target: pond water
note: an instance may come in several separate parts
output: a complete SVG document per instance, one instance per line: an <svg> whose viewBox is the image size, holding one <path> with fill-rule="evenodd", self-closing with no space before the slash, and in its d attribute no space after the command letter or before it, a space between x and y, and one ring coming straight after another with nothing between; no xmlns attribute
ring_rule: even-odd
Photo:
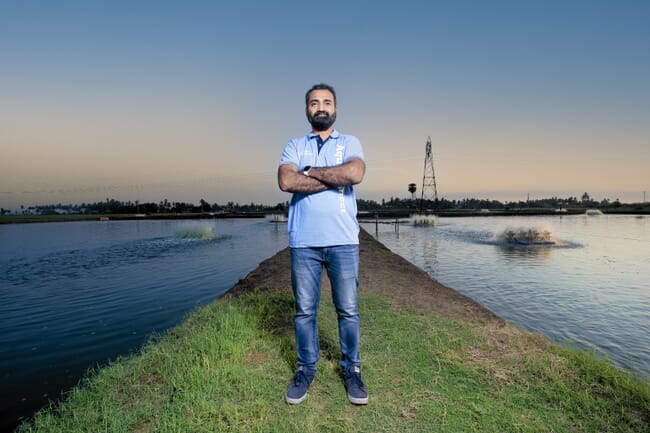
<svg viewBox="0 0 650 433"><path fill-rule="evenodd" d="M125 221L0 225L0 431L10 431L18 422L77 383L86 370L137 350L151 333L162 332L181 322L190 311L217 298L262 261L288 245L286 226L261 220L143 221ZM427 271L434 279L467 295L523 329L542 332L552 340L594 350L612 359L617 365L650 377L650 218L630 216L560 216L554 217L512 217L440 218L433 227L401 224L398 234L392 225L361 223L364 228L392 250ZM557 243L551 246L515 246L504 240L504 232L521 229L547 230Z"/></svg>
<svg viewBox="0 0 650 433"><path fill-rule="evenodd" d="M0 225L0 431L12 431L21 417L30 416L50 399L57 399L62 391L75 385L86 370L138 349L150 334L164 331L177 324L192 310L217 298L261 262L287 245L286 226L253 219L191 221L125 221Z"/></svg>
<svg viewBox="0 0 650 433"><path fill-rule="evenodd" d="M401 224L398 232L389 224L361 224L364 228L393 251L425 270L436 280L470 297L521 329L540 332L552 340L596 352L609 358L617 365L650 378L650 216L577 216L439 218L434 226ZM507 241L507 232L547 231L555 245L519 245Z"/></svg>

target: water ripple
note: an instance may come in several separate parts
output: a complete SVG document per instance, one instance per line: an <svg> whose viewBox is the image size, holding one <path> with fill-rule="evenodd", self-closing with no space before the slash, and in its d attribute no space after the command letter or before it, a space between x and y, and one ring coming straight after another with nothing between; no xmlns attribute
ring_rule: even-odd
<svg viewBox="0 0 650 433"><path fill-rule="evenodd" d="M8 261L3 270L4 280L9 284L22 284L45 279L52 280L57 278L66 279L75 279L95 269L108 266L117 267L127 264L131 265L159 259L165 256L176 254L180 255L189 250L201 245L210 245L227 240L232 236L221 236L210 239L192 238L156 238L129 242L93 249L77 249L50 253L36 259L21 258Z"/></svg>

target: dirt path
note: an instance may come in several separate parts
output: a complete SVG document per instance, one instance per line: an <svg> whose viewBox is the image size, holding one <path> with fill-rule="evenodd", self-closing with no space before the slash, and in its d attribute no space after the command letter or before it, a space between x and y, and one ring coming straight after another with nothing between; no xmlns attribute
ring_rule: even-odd
<svg viewBox="0 0 650 433"><path fill-rule="evenodd" d="M435 281L424 271L391 251L362 229L360 235L360 293L378 293L386 296L396 308L407 308L457 319L484 322L504 322L498 316L471 299ZM225 296L235 296L256 288L263 291L268 290L291 291L290 260L289 249L286 248L275 255L267 259L229 290ZM329 287L329 281L324 277L324 287Z"/></svg>

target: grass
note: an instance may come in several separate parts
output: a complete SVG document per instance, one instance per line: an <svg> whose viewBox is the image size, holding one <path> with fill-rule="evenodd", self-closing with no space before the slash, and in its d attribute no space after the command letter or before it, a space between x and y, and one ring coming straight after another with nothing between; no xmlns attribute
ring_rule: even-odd
<svg viewBox="0 0 650 433"><path fill-rule="evenodd" d="M324 295L319 321L321 345L320 369L304 403L292 407L283 402L284 393L295 366L292 320L293 301L290 294L256 292L237 298L222 299L191 314L183 324L145 345L137 356L121 359L89 375L80 385L67 394L65 401L38 413L31 423L22 425L21 432L321 432L648 432L650 419L650 384L589 355L553 345L539 335L526 333L509 326L461 322L405 310L395 311L380 295L361 296L363 376L370 393L370 403L364 407L349 405L339 373L336 317L328 297Z"/></svg>

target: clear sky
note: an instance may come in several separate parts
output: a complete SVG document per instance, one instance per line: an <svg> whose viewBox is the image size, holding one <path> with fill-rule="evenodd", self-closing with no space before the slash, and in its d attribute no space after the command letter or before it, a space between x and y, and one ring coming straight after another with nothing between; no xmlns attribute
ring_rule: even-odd
<svg viewBox="0 0 650 433"><path fill-rule="evenodd" d="M439 196L450 198L475 197L506 199L579 196L587 190L593 197L639 201L650 187L650 1L551 0L547 1L282 1L56 1L4 0L0 3L0 205L6 208L36 204L77 203L107 199L157 201L275 203L290 199L277 188L276 172L280 154L288 139L309 132L304 112L304 92L317 81L333 84L338 94L337 130L360 137L367 159L367 175L357 190L361 199L408 197L407 187L412 181L421 189L426 138L431 135Z"/></svg>

